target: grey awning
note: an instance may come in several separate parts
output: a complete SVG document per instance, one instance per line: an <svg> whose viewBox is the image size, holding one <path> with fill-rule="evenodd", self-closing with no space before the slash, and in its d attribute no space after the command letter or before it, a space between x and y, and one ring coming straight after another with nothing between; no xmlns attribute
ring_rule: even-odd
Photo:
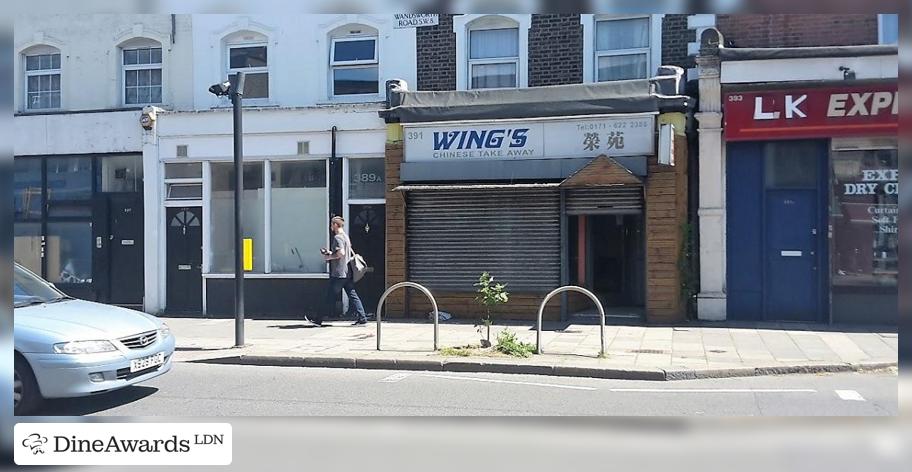
<svg viewBox="0 0 912 472"><path fill-rule="evenodd" d="M694 98L681 95L663 95L655 93L655 85L651 79L643 79L590 84L583 84L505 89L433 92L429 91L393 91L395 107L379 112L389 122L422 122L490 119L506 119L599 114L640 113L671 111L683 111L694 106Z"/></svg>
<svg viewBox="0 0 912 472"><path fill-rule="evenodd" d="M898 54L898 47L894 45L864 45L860 46L805 47L783 48L719 48L720 59L726 61L764 60L773 59L816 58L841 57L884 56Z"/></svg>

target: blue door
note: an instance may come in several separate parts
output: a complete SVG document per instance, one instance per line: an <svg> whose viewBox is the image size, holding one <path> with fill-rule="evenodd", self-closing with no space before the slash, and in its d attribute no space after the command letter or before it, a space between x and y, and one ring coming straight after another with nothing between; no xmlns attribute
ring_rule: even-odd
<svg viewBox="0 0 912 472"><path fill-rule="evenodd" d="M819 297L818 288L819 283L818 250L818 223L817 191L806 189L766 189L765 240L765 310L767 319L790 321L817 321Z"/></svg>

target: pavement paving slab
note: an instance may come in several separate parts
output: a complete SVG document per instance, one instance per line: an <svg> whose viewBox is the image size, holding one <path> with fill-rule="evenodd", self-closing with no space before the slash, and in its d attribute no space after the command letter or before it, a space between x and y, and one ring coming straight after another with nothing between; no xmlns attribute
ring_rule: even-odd
<svg viewBox="0 0 912 472"><path fill-rule="evenodd" d="M828 325L726 324L707 326L605 326L607 356L599 358L600 338L598 325L579 323L545 325L542 334L543 354L525 358L483 355L445 357L433 351L433 326L429 322L410 320L387 320L382 325L382 351L376 351L376 323L351 327L349 321L331 321L328 328L314 328L302 320L249 320L245 322L246 346L234 348L234 319L165 318L177 340L176 362L209 362L265 365L434 370L523 373L651 380L668 380L796 373L872 370L897 366L897 337L895 328L886 328L865 332L854 329L844 332ZM477 345L481 337L471 323L447 322L439 325L439 347ZM535 326L509 322L492 326L492 341L502 329L510 329L522 341L535 344Z"/></svg>

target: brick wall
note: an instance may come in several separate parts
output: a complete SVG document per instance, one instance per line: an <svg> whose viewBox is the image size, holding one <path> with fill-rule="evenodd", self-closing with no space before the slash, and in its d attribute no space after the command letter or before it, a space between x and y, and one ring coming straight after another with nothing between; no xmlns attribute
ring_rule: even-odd
<svg viewBox="0 0 912 472"><path fill-rule="evenodd" d="M688 28L688 14L666 14L662 21L662 65L672 65L684 68L685 70L696 66L694 57L688 55L688 43L696 41L696 31Z"/></svg>
<svg viewBox="0 0 912 472"><path fill-rule="evenodd" d="M529 34L528 68L529 86L541 86L583 83L582 28L579 14L534 14L532 18Z"/></svg>
<svg viewBox="0 0 912 472"><path fill-rule="evenodd" d="M399 192L391 191L400 184L399 171L403 156L403 149L401 141L386 144L385 174L386 180L386 280L386 288L406 280L405 251L405 207L403 195ZM384 314L389 314L396 317L401 317L404 312L405 289L400 289L390 294L385 303Z"/></svg>
<svg viewBox="0 0 912 472"><path fill-rule="evenodd" d="M453 30L453 14L439 14L439 25L416 28L417 64L417 90L428 91L456 90L456 36Z"/></svg>
<svg viewBox="0 0 912 472"><path fill-rule="evenodd" d="M718 15L717 28L722 32L727 47L800 47L877 44L878 40L877 16L873 14L781 14L771 15L749 14Z"/></svg>

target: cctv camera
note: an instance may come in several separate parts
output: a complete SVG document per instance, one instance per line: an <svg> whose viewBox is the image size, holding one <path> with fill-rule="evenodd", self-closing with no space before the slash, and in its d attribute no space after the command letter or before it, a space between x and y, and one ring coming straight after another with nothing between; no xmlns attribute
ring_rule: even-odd
<svg viewBox="0 0 912 472"><path fill-rule="evenodd" d="M230 81L225 81L225 82L213 85L208 88L209 92L217 96L221 96L228 95L230 87Z"/></svg>

